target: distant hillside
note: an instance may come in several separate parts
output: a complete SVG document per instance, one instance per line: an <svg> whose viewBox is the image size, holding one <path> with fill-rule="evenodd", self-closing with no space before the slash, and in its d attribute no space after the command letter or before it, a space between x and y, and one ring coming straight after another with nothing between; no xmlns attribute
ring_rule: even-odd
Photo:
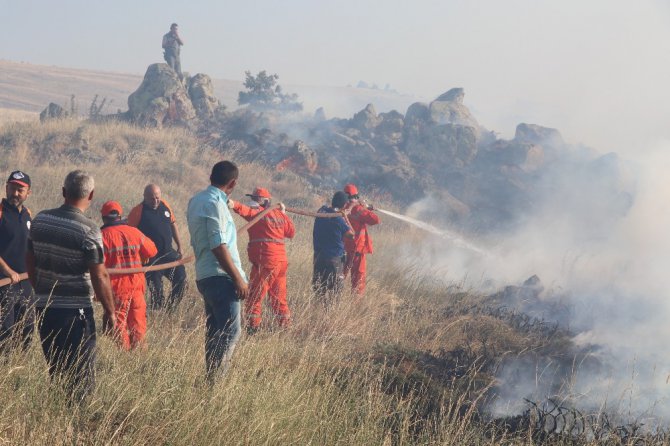
<svg viewBox="0 0 670 446"><path fill-rule="evenodd" d="M113 113L119 109L123 111L127 110L127 98L141 83L142 75L29 64L4 60L0 60L0 108L39 112L51 101L69 108L71 94L75 95L80 113L85 114L95 95L113 101L102 113ZM402 112L417 98L390 91L349 87L298 86L283 84L285 91L298 94L305 107L306 112L311 113L319 107L324 107L328 116L348 116L363 108L369 103L374 103L377 110L384 111L396 109ZM237 94L243 88L242 81L219 79L214 79L215 95L230 109L237 109Z"/></svg>

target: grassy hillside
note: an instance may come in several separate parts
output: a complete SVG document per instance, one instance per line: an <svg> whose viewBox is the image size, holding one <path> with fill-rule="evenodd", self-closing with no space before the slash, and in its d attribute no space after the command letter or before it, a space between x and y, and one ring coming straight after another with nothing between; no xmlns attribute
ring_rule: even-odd
<svg viewBox="0 0 670 446"><path fill-rule="evenodd" d="M127 110L127 98L141 83L145 67L138 67L138 72L133 74L48 66L0 60L0 108L37 112L43 110L49 102L54 102L70 110L70 96L75 95L79 113L85 116L95 95L99 95L99 99L108 98L108 104L102 111L103 115L114 113L119 109L123 111ZM347 117L360 110L370 103L374 103L378 111L386 111L395 108L403 112L416 99L407 95L403 95L390 91L341 87L288 85L281 78L280 82L287 92L299 94L301 100L304 104L306 112L311 113L317 108L323 106L330 117L336 116ZM238 92L244 88L241 80L213 79L213 82L216 96L230 109L237 108ZM161 60L147 61L147 65L161 61ZM198 72L185 67L192 75ZM240 79L245 75L241 72Z"/></svg>
<svg viewBox="0 0 670 446"><path fill-rule="evenodd" d="M229 373L209 392L204 382L204 323L201 299L194 286L192 265L188 268L191 286L177 314L150 313L147 349L128 353L120 352L109 339L100 336L96 393L84 407L69 409L56 389L49 386L46 365L36 342L27 356L15 353L0 364L0 394L4 395L0 421L0 441L10 444L371 444L450 444L455 445L536 444L536 437L529 431L508 435L498 424L486 422L481 410L494 380L491 373L502 358L522 352L561 347L567 341L559 334L551 336L521 327L504 318L466 310L488 304L483 297L469 294L454 286L447 291L422 264L411 267L397 263L396 243L401 237L420 243L422 235L388 219L372 230L377 252L369 259L370 283L368 292L361 300L347 294L333 308L326 308L310 293L312 219L296 216L297 236L289 245L289 300L295 325L287 331L263 331L254 337L242 337ZM95 174L97 195L89 216L100 222L98 209L107 199L118 199L126 209L140 201L143 187L149 182L157 182L175 210L183 238L187 238L184 213L188 197L206 185L210 166L217 160L229 157L199 143L192 135L180 130L151 131L113 123L97 125L76 121L62 121L42 125L32 122L0 124L0 173L22 168L31 174L35 190L26 204L34 210L59 206L61 181L69 170L82 167ZM242 164L240 184L232 198L240 198L255 185L268 186L276 196L293 205L315 210L325 199L294 176L272 172L255 164ZM244 252L245 235L239 246Z"/></svg>

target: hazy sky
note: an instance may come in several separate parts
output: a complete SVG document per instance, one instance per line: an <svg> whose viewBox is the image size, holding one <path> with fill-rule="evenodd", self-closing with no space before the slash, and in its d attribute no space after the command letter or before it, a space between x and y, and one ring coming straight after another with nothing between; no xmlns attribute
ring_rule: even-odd
<svg viewBox="0 0 670 446"><path fill-rule="evenodd" d="M570 142L585 142L603 151L616 150L634 153L660 139L670 139L670 7L667 0L439 0L358 0L168 1L144 0L104 2L93 0L0 0L0 58L42 64L143 73L149 63L162 61L160 41L172 21L178 21L185 44L181 57L185 71L207 73L216 78L242 79L245 70L278 72L283 84L318 85L347 85L364 79L430 100L455 85L466 88L466 103L484 126L510 136L517 122L529 122L559 128Z"/></svg>

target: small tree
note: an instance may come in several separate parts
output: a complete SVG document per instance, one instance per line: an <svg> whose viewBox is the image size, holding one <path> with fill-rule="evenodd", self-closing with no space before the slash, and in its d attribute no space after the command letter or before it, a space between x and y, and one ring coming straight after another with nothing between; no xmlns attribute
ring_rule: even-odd
<svg viewBox="0 0 670 446"><path fill-rule="evenodd" d="M297 102L298 94L286 94L282 92L282 87L276 83L279 78L277 74L268 75L264 69L254 77L249 70L245 72L245 80L244 85L248 91L239 91L238 102L241 106L247 104L253 108L285 110L288 111L301 111L303 108L302 103Z"/></svg>

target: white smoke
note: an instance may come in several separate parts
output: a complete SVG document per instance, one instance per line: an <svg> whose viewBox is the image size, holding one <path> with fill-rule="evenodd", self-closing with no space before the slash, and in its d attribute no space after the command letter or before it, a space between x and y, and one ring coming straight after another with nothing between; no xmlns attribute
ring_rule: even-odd
<svg viewBox="0 0 670 446"><path fill-rule="evenodd" d="M553 300L552 290L561 289L569 294L571 307L569 328L574 334L575 350L591 351L569 368L549 360L533 361L527 357L510 360L501 370L499 401L491 408L493 415L512 415L524 407L523 398L539 400L549 397L565 398L576 406L591 410L606 409L635 418L653 416L670 422L670 357L666 353L670 339L670 288L667 281L670 268L670 184L666 170L670 167L670 141L655 145L617 177L636 190L631 208L624 215L618 212L617 198L599 186L600 182L609 182L608 178L591 178L584 182L579 181L569 172L564 172L568 180L552 190L543 204L512 234L493 239L472 241L480 246L486 246L491 255L486 256L458 247L443 239L432 239L422 247L404 246L405 254L420 256L423 261L448 272L449 283L468 281L470 287L476 288L492 281L500 286L519 283L534 274L538 275L547 289L539 299ZM412 210L420 210L425 203L418 203Z"/></svg>

